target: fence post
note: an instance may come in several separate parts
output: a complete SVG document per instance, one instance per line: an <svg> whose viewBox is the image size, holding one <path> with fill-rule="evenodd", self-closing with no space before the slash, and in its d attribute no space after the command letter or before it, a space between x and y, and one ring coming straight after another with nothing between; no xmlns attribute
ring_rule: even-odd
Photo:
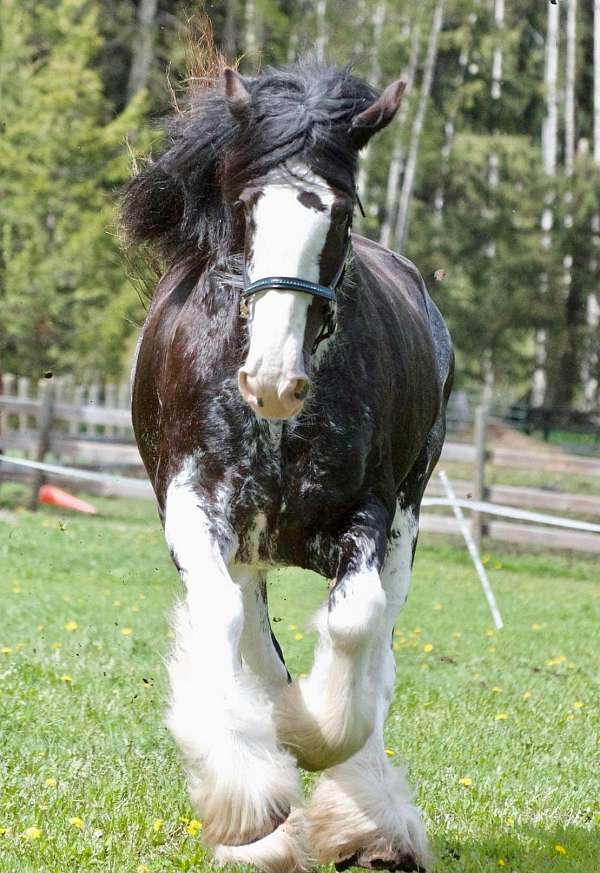
<svg viewBox="0 0 600 873"><path fill-rule="evenodd" d="M43 462L50 447L50 437L53 420L54 408L54 384L50 381L45 381L40 384L40 408L38 426L39 430L37 450L35 460ZM43 471L35 471L29 507L34 512L38 507L38 493L45 479Z"/></svg>
<svg viewBox="0 0 600 873"><path fill-rule="evenodd" d="M475 451L474 481L473 496L476 501L484 501L488 498L485 479L485 468L487 457L486 443L487 439L487 425L488 407L485 403L477 407L475 414L475 425L474 429ZM482 537L486 532L482 514L478 512L472 512L472 535L478 551L480 551Z"/></svg>

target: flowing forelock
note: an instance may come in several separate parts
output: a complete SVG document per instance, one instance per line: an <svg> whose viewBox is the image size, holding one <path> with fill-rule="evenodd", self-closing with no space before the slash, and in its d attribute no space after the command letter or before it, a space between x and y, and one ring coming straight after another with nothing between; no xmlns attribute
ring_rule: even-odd
<svg viewBox="0 0 600 873"><path fill-rule="evenodd" d="M237 202L240 192L292 157L298 159L335 186L353 195L357 153L349 135L352 118L375 100L375 92L346 68L339 68L307 59L282 69L268 68L257 77L244 80L251 99L242 118L231 112L220 82L210 89L190 93L189 108L169 121L167 129L167 146L163 153L150 159L128 185L123 199L122 218L126 235L133 245L141 244L170 263L189 260L199 264L219 263L243 247Z"/></svg>

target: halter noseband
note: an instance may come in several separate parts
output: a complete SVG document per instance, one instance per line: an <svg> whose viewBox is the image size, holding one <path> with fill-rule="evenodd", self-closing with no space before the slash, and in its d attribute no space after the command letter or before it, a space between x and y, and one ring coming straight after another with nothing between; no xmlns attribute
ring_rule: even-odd
<svg viewBox="0 0 600 873"><path fill-rule="evenodd" d="M242 290L241 295L244 300L251 296L264 290L287 290L304 292L331 302L336 302L336 291L343 275L350 246L350 237L349 237L338 269L330 284L326 286L296 277L268 277L259 279L251 283Z"/></svg>

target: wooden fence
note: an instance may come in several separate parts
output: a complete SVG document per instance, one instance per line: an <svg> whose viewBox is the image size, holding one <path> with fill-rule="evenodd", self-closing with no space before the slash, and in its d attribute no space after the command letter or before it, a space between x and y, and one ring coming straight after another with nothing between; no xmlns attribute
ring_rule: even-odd
<svg viewBox="0 0 600 873"><path fill-rule="evenodd" d="M0 452L14 453L37 461L49 460L86 469L101 469L106 475L99 481L69 480L69 486L93 493L123 496L151 496L131 428L129 384L80 387L71 380L42 380L36 386L24 379L4 375L0 397ZM503 485L486 486L486 472L492 465L517 470L542 471L551 474L574 474L587 477L600 477L600 460L543 451L528 451L489 447L486 437L486 420L482 412L475 426L475 443L446 442L440 464L457 462L473 467L473 481L453 480L457 497L489 501L518 508L539 510L600 519L600 497L559 491ZM496 520L484 514L472 513L475 536L525 545L600 553L600 534ZM9 479L31 482L32 488L31 507L35 505L40 484L44 481L65 485L65 479L54 474L14 468L1 464L0 481ZM437 533L458 534L456 523L448 514L425 513L421 517L421 530ZM427 492L428 496L441 496L443 491L434 474ZM128 478L116 475L125 472Z"/></svg>

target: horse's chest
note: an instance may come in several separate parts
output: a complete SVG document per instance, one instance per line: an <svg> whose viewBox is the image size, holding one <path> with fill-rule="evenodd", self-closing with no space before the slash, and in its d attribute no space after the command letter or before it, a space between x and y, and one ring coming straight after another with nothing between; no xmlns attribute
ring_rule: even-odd
<svg viewBox="0 0 600 873"><path fill-rule="evenodd" d="M364 487L366 468L366 454L360 441L350 434L341 439L287 439L279 424L270 427L267 444L261 446L248 470L248 475L234 511L234 522L239 542L237 559L243 563L260 564L304 564L309 540L321 530L335 528L336 524L355 504Z"/></svg>

